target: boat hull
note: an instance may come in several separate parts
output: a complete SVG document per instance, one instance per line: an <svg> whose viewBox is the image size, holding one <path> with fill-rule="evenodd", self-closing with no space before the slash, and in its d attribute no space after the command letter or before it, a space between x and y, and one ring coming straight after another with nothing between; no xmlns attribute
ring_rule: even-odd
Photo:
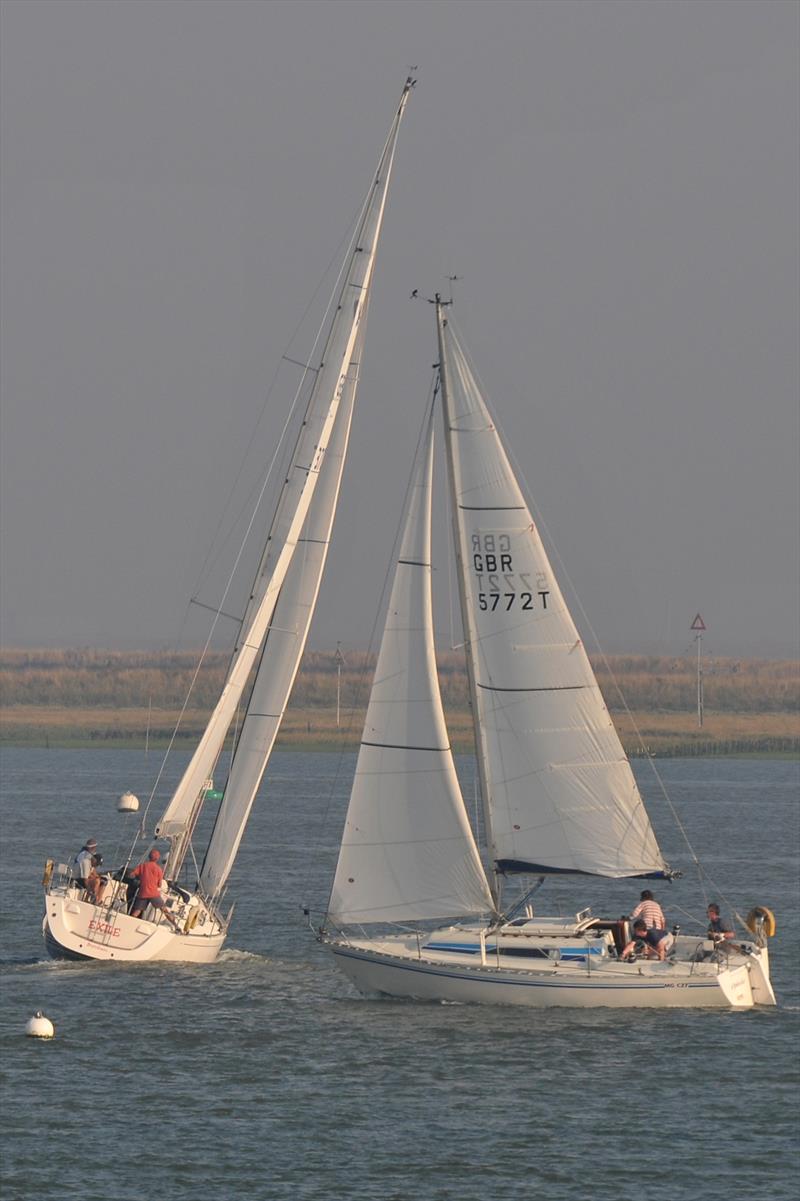
<svg viewBox="0 0 800 1201"><path fill-rule="evenodd" d="M491 965L446 963L407 953L393 954L353 943L331 941L327 943L339 967L360 992L421 1000L537 1007L610 1008L752 1008L756 1002L751 984L751 970L746 960L722 969L703 964L693 965L666 963L628 964L616 963L598 967L572 964L519 969Z"/></svg>
<svg viewBox="0 0 800 1201"><path fill-rule="evenodd" d="M226 930L208 922L209 933L196 927L187 933L177 933L164 917L157 922L132 917L125 912L106 908L70 895L47 894L43 930L46 951L53 958L127 963L153 961L196 963L210 963L216 960L226 937Z"/></svg>

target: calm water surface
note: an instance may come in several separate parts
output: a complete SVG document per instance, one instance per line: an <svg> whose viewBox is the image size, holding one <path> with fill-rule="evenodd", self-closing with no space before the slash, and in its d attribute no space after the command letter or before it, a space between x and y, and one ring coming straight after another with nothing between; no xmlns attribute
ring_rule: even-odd
<svg viewBox="0 0 800 1201"><path fill-rule="evenodd" d="M114 801L128 787L146 799L158 764L140 752L11 750L2 751L2 1042L3 1198L18 1199L233 1201L358 1198L488 1201L539 1197L554 1201L714 1201L736 1197L775 1201L796 1197L798 1176L797 1041L799 1018L798 764L779 761L663 761L658 765L678 813L719 892L744 913L757 902L775 910L779 928L771 949L779 1009L746 1013L528 1010L367 1000L352 992L304 925L301 904L323 907L354 760L325 754L277 753L237 862L228 894L238 905L227 950L211 967L56 964L45 958L41 936L41 873L46 857L70 857L88 836L96 836L109 866L126 835ZM686 877L657 891L669 916L688 931L703 915L703 893L683 842L645 764L637 769L666 856ZM640 888L635 882L548 886L540 909L572 911L587 904L614 915L631 908ZM24 1038L25 1023L40 1008L58 1025L53 1043Z"/></svg>

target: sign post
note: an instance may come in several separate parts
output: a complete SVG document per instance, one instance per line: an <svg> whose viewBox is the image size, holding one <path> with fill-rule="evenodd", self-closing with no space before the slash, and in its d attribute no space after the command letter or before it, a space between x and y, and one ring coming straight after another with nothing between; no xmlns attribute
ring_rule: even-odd
<svg viewBox="0 0 800 1201"><path fill-rule="evenodd" d="M701 656L702 652L702 634L706 629L706 625L698 612L691 626L691 630L695 632L695 640L697 647L697 721L698 727L702 727L704 714L703 681Z"/></svg>
<svg viewBox="0 0 800 1201"><path fill-rule="evenodd" d="M340 701L341 671L342 665L345 661L340 649L340 644L338 641L336 645L335 660L337 667L337 688L336 711L336 721L337 729L340 729Z"/></svg>

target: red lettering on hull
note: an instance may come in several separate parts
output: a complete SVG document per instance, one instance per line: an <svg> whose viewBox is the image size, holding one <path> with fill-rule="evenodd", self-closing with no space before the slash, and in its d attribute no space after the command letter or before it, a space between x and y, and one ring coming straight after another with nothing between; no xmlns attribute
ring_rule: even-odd
<svg viewBox="0 0 800 1201"><path fill-rule="evenodd" d="M92 920L89 924L89 932L92 932L119 937L121 933L120 929L108 923L97 920Z"/></svg>

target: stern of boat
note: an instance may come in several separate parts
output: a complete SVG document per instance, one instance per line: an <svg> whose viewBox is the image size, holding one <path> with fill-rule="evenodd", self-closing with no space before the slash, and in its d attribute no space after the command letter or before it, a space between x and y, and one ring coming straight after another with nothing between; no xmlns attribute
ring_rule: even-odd
<svg viewBox="0 0 800 1201"><path fill-rule="evenodd" d="M96 904L69 876L68 869L61 864L45 885L45 911L43 921L43 934L47 951L51 958L124 962L162 961L206 963L215 961L227 935L227 925L202 899L177 893L168 895L167 906L178 922L178 930L156 910L146 909L139 918L128 914L126 885L109 877Z"/></svg>

